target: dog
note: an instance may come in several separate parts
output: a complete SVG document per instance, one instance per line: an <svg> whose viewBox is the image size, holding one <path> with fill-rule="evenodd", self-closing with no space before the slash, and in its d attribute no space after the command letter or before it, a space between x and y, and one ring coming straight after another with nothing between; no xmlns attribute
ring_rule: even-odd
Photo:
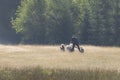
<svg viewBox="0 0 120 80"><path fill-rule="evenodd" d="M73 44L71 43L68 45L66 45L66 49L70 52L73 52L72 48L73 46Z"/></svg>
<svg viewBox="0 0 120 80"><path fill-rule="evenodd" d="M65 51L65 44L61 44L60 46L60 50L63 51Z"/></svg>

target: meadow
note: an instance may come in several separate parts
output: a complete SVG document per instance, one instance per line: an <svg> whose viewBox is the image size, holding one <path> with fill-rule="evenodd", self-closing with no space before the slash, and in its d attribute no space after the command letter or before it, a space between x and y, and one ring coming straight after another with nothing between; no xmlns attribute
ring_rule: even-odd
<svg viewBox="0 0 120 80"><path fill-rule="evenodd" d="M0 80L120 80L120 48L118 47L103 47L86 45L82 45L82 46L85 50L85 53L80 53L76 48L74 52L65 51L65 52L60 51L59 46L55 46L39 45L0 45Z"/></svg>

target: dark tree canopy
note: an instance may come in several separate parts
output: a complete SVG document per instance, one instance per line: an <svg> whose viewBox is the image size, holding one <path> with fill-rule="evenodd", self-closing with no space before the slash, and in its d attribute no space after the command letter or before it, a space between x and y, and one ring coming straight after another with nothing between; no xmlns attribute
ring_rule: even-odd
<svg viewBox="0 0 120 80"><path fill-rule="evenodd" d="M36 44L54 44L69 43L72 36L72 35L76 35L79 38L80 44L85 44L109 46L120 46L120 19L120 0L21 0L21 4L20 2L19 4L20 0L8 1L10 0L0 0L0 11L1 9L0 16L0 40L6 40L16 42L14 41L19 41L19 43Z"/></svg>

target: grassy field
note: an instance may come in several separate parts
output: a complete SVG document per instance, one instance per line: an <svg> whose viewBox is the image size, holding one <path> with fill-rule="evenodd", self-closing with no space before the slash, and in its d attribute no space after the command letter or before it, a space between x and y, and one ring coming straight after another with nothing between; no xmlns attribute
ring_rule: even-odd
<svg viewBox="0 0 120 80"><path fill-rule="evenodd" d="M63 52L59 50L59 46L52 46L28 45L19 45L15 46L11 45L0 45L0 80L120 80L120 48L116 47L107 47L87 46L81 46L85 49L85 53L83 54L81 54L76 48L75 52L70 53L70 52L67 51ZM19 77L19 79L15 79L18 77Z"/></svg>

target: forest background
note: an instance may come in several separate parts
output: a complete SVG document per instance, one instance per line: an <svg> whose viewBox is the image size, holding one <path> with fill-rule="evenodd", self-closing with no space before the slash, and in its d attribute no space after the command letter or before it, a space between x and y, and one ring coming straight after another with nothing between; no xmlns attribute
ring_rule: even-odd
<svg viewBox="0 0 120 80"><path fill-rule="evenodd" d="M18 43L31 44L59 44L64 43L68 44L70 41L72 35L76 35L78 37L80 44L92 45L107 46L120 46L120 0L10 0L12 1L6 0L0 0L0 43L5 44L14 44Z"/></svg>

